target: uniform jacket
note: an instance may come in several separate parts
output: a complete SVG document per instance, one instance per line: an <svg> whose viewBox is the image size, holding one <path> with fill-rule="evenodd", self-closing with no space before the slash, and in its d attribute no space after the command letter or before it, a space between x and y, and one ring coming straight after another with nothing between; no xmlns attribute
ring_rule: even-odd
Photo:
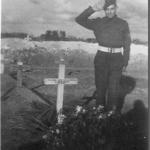
<svg viewBox="0 0 150 150"><path fill-rule="evenodd" d="M99 45L105 46L107 47L118 48L122 47L124 48L124 52L123 57L124 55L124 60L127 61L129 60L129 56L130 50L131 40L129 28L128 23L124 20L120 18L116 15L112 18L104 17L103 18L89 19L89 16L94 13L94 11L91 6L85 10L78 16L75 19L77 23L88 29L93 30L94 34Z"/></svg>

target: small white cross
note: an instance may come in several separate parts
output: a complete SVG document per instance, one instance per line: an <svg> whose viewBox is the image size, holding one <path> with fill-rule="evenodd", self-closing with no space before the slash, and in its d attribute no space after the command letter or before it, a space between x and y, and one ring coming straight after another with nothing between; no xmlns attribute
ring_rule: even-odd
<svg viewBox="0 0 150 150"><path fill-rule="evenodd" d="M30 41L31 39L31 38L28 34L26 38L23 39L26 41Z"/></svg>
<svg viewBox="0 0 150 150"><path fill-rule="evenodd" d="M44 84L47 85L56 85L56 84L58 85L57 92L57 100L56 105L57 113L60 114L62 113L63 103L64 87L65 84L69 85L73 84L77 84L78 82L79 81L75 78L65 78L65 68L64 59L61 59L60 62L59 67L58 78L50 78L44 79Z"/></svg>

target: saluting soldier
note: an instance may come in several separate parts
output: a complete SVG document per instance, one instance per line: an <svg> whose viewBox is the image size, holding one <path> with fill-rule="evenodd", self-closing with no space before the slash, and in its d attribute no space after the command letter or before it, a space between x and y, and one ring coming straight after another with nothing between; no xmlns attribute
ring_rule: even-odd
<svg viewBox="0 0 150 150"><path fill-rule="evenodd" d="M124 20L117 16L117 7L116 0L101 0L93 6L90 6L86 9L78 16L75 19L77 23L88 29L93 30L95 36L99 46L98 45L98 50L94 59L95 73L95 80L97 96L96 100L96 104L97 106L101 105L105 107L107 111L113 110L117 113L118 104L119 104L118 100L119 90L119 83L123 70L127 67L129 59L130 54L130 50L131 40L129 28L127 21ZM101 11L102 10L106 11L105 12L105 17L102 18L90 19L89 18L93 13L97 11Z"/></svg>

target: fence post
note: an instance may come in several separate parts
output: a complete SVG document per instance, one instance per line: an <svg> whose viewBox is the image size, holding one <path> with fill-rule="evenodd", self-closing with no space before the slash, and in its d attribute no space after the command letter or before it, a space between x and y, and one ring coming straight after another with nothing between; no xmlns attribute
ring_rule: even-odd
<svg viewBox="0 0 150 150"><path fill-rule="evenodd" d="M4 72L4 56L1 52L0 63L0 74L3 74Z"/></svg>
<svg viewBox="0 0 150 150"><path fill-rule="evenodd" d="M17 63L18 66L17 71L17 87L22 87L22 70L23 62L19 61Z"/></svg>

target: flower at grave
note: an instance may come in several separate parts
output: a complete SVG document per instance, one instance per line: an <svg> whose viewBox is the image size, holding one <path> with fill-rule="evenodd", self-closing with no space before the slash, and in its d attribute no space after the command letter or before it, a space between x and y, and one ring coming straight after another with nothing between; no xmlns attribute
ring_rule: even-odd
<svg viewBox="0 0 150 150"><path fill-rule="evenodd" d="M51 131L52 135L54 132L52 129Z"/></svg>
<svg viewBox="0 0 150 150"><path fill-rule="evenodd" d="M48 137L48 135L43 135L42 138L46 140Z"/></svg>
<svg viewBox="0 0 150 150"><path fill-rule="evenodd" d="M96 110L96 107L93 107L93 110Z"/></svg>
<svg viewBox="0 0 150 150"><path fill-rule="evenodd" d="M56 129L56 133L59 134L60 132L60 130L58 129Z"/></svg>
<svg viewBox="0 0 150 150"><path fill-rule="evenodd" d="M78 105L76 108L76 113L77 115L80 111L81 113L82 108L83 107Z"/></svg>
<svg viewBox="0 0 150 150"><path fill-rule="evenodd" d="M85 113L87 111L84 109L82 109L82 113Z"/></svg>
<svg viewBox="0 0 150 150"><path fill-rule="evenodd" d="M107 118L107 114L101 113L98 117L98 119L106 119Z"/></svg>
<svg viewBox="0 0 150 150"><path fill-rule="evenodd" d="M51 127L47 136L42 136L47 139L45 139L49 148L49 149L54 150L69 150L73 149L76 150L81 149L86 150L90 150L95 149L93 150L102 149L103 149L107 143L108 145L106 149L112 145L115 150L126 149L130 150L133 149L133 145L135 144L135 133L137 133L137 131L132 129L136 123L130 120L126 119L124 115L120 117L120 116L116 115L113 110L108 112L104 112L103 109L104 107L95 108L89 108L78 106L75 108L77 115L75 116L74 112L71 111L67 116L66 119L64 119L62 124L57 124ZM142 141L141 142L141 143L147 141L147 135L142 133L143 134L138 134L138 140ZM124 146L124 143L132 143L130 144L125 144ZM134 124L132 125L131 126L131 121ZM111 142L116 141L118 142L113 143ZM142 148L140 149L144 150L146 149ZM62 113L60 116L63 117ZM87 139L89 139L88 141L87 143Z"/></svg>
<svg viewBox="0 0 150 150"><path fill-rule="evenodd" d="M53 134L54 133L54 129L51 127L49 127L49 133Z"/></svg>
<svg viewBox="0 0 150 150"><path fill-rule="evenodd" d="M65 115L61 114L59 114L58 117L58 124L62 124L64 120L66 117Z"/></svg>
<svg viewBox="0 0 150 150"><path fill-rule="evenodd" d="M100 112L104 110L104 106L100 105L97 107L97 111Z"/></svg>
<svg viewBox="0 0 150 150"><path fill-rule="evenodd" d="M98 119L103 119L103 116L100 114L98 117Z"/></svg>
<svg viewBox="0 0 150 150"><path fill-rule="evenodd" d="M112 110L108 112L108 117L109 117L114 114L114 111Z"/></svg>

